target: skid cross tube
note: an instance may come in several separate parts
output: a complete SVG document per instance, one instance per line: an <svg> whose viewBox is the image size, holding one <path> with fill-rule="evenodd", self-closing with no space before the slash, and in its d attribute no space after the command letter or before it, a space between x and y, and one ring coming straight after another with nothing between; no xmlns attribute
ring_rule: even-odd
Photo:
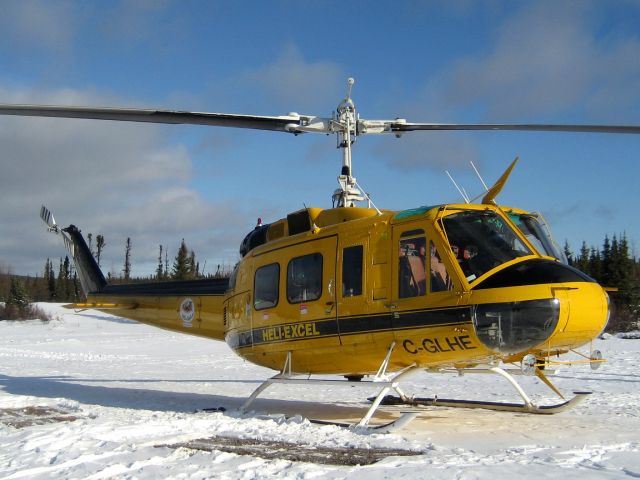
<svg viewBox="0 0 640 480"><path fill-rule="evenodd" d="M491 367L490 369L491 371L500 375L506 379L516 390L523 400L527 410L532 410L536 408L533 403L518 383L513 376L503 369L499 367Z"/></svg>
<svg viewBox="0 0 640 480"><path fill-rule="evenodd" d="M374 400L370 408L357 425L359 427L366 427L373 415L380 405L386 395L393 389L400 397L404 401L410 400L399 387L399 383L400 379L414 373L418 370L415 365L411 365L395 375L391 381L385 382L383 387Z"/></svg>
<svg viewBox="0 0 640 480"><path fill-rule="evenodd" d="M390 378L386 371L392 353L395 346L395 342L390 345L387 353L376 374L373 381L353 382L341 380L301 378L296 378L291 369L292 359L292 353L288 352L282 371L260 384L251 394L240 408L241 413L247 413L249 408L256 398L270 386L274 384L324 385L347 385L351 387L382 387L372 404L360 421L356 424L354 428L367 428L369 422L386 395L392 390L396 392L404 402L411 400L399 387L400 380L419 370L415 365L411 365L401 370ZM398 420L389 425L389 429L404 426L416 416L415 412L404 413Z"/></svg>

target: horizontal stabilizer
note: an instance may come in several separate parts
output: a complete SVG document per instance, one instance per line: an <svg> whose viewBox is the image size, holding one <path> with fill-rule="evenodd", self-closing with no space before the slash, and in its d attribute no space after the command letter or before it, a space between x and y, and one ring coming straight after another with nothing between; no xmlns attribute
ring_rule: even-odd
<svg viewBox="0 0 640 480"><path fill-rule="evenodd" d="M96 309L100 310L121 309L134 309L138 307L138 304L134 303L99 303L94 302L90 303L75 303L63 305L64 308L76 310L81 310Z"/></svg>

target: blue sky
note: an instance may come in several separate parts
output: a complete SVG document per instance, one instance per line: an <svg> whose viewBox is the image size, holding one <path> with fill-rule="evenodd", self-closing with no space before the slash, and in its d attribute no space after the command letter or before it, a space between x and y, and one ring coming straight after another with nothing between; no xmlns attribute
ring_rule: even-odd
<svg viewBox="0 0 640 480"><path fill-rule="evenodd" d="M0 103L33 103L170 108L200 111L277 115L293 112L329 117L346 92L346 77L356 77L353 97L361 117L372 119L406 118L416 122L511 122L640 124L640 1L595 2L461 1L344 2L243 1L102 1L4 1L0 25ZM58 258L63 252L57 240L43 230L37 215L41 202L48 205L61 223L75 223L84 231L106 236L104 269L118 274L122 268L126 236L133 241L133 273L143 275L154 271L159 243L167 246L173 258L182 237L211 272L218 263L234 264L239 242L258 217L271 222L304 205L329 207L341 162L332 137L188 126L161 126L89 121L0 117L0 229L0 265L19 273L39 273L47 257ZM640 226L637 219L640 136L620 135L495 132L418 132L401 137L360 137L354 149L354 174L380 208L400 209L461 200L443 171L447 168L471 195L482 191L467 162L474 161L489 184L495 180L517 154L521 160L499 200L503 204L544 212L560 244L567 240L576 251L583 240L598 247L605 235L625 233L639 252Z"/></svg>

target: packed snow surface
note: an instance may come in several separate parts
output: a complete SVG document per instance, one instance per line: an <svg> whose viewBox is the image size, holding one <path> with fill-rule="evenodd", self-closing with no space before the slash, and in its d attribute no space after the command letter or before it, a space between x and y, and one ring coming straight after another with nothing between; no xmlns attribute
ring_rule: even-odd
<svg viewBox="0 0 640 480"><path fill-rule="evenodd" d="M0 479L213 478L240 479L265 478L328 479L346 478L463 479L529 478L560 477L567 479L640 478L640 339L605 338L596 342L608 362L595 372L587 364L560 368L552 379L563 392L588 390L594 393L572 410L550 416L480 410L427 407L411 424L391 434L354 431L332 425L318 425L307 421L308 417L356 421L369 408L365 398L378 392L344 386L273 386L255 402L249 415L238 410L248 395L273 372L251 364L236 356L224 343L167 332L95 311L75 313L57 305L39 304L53 313L53 321L0 321L0 411L38 406L61 410L76 420L28 425L18 428L0 420ZM408 451L406 456L390 456L370 465L344 466L287 460L265 451L265 457L169 446L210 437L228 437L269 442L290 442L329 449L354 448L391 448ZM419 374L403 385L405 392L421 396L516 402L520 399L509 384L497 376ZM535 377L517 377L536 403L557 403L553 393ZM380 412L377 421L390 421L396 413ZM224 411L202 411L222 407Z"/></svg>

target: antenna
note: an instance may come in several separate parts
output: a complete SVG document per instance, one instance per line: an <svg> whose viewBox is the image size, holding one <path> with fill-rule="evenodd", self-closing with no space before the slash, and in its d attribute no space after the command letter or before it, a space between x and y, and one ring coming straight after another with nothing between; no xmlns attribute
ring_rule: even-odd
<svg viewBox="0 0 640 480"><path fill-rule="evenodd" d="M480 180L486 192L487 191L490 189L488 187L481 176L473 161L471 161L469 162L475 172Z"/></svg>
<svg viewBox="0 0 640 480"><path fill-rule="evenodd" d="M470 200L470 198L468 194L462 185L461 188L465 198L467 199L467 203L469 203L473 200Z"/></svg>
<svg viewBox="0 0 640 480"><path fill-rule="evenodd" d="M356 185L361 192L363 192L367 200L367 208L374 208L377 212L378 215L381 215L382 213L374 203L369 193L367 193L356 181Z"/></svg>
<svg viewBox="0 0 640 480"><path fill-rule="evenodd" d="M445 172L463 198L465 202L466 203L470 203L470 201L464 190L460 188L451 175L448 170L445 170Z"/></svg>

